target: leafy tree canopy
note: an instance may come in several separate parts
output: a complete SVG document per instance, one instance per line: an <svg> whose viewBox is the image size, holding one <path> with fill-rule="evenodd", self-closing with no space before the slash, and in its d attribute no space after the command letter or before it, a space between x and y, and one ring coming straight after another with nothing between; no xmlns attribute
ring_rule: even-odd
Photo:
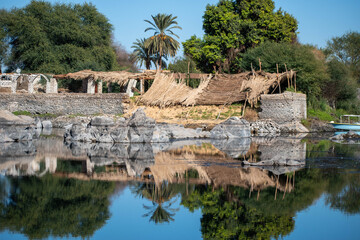
<svg viewBox="0 0 360 240"><path fill-rule="evenodd" d="M26 71L32 72L36 71L41 72L62 73L75 71L90 68L93 70L113 70L116 66L116 59L114 50L111 45L111 38L112 26L106 17L97 11L96 7L91 4L52 4L41 1L33 1L28 5L20 10L16 8L10 11L4 11L1 15L0 22L1 26L6 33L6 38L11 50L4 63L8 66L8 71L12 71L18 67ZM1 46L4 46L4 37Z"/></svg>
<svg viewBox="0 0 360 240"><path fill-rule="evenodd" d="M259 57L261 60L262 66L262 70L273 73L278 71L276 64L278 64L279 72L283 72L287 69L291 69L297 72L297 80L296 78L297 89L309 95L316 96L321 96L321 88L328 78L326 70L325 60L321 53L313 47L298 44L282 43L267 42L256 48L250 49L243 55L243 59L239 61L239 65L242 69L251 71L251 63L255 69L259 69Z"/></svg>
<svg viewBox="0 0 360 240"><path fill-rule="evenodd" d="M158 14L152 17L153 22L146 20L144 20L152 26L144 30L146 31L154 31L154 35L145 41L145 46L148 50L151 55L154 54L157 56L157 68L162 69L162 56L168 57L169 55L174 57L179 47L179 42L173 38L173 36L179 38L178 35L173 32L174 29L182 29L176 21L177 17L173 17L172 14Z"/></svg>
<svg viewBox="0 0 360 240"><path fill-rule="evenodd" d="M346 65L349 66L352 72L353 76L357 79L358 83L360 83L360 33L356 32L350 32L342 36L334 38L327 42L327 47L325 48L325 52L330 58L334 58L342 62Z"/></svg>
<svg viewBox="0 0 360 240"><path fill-rule="evenodd" d="M115 185L111 182L83 181L54 177L50 175L46 175L41 178L34 177L14 178L10 178L11 184L11 188L8 203L0 202L0 231L8 230L22 233L31 239L36 238L46 238L50 236L59 237L78 237L87 238L92 236L96 230L102 227L110 216L109 209L109 196L113 193Z"/></svg>
<svg viewBox="0 0 360 240"><path fill-rule="evenodd" d="M205 32L204 38L200 39L194 36L183 43L185 53L193 58L203 72L211 72L215 68L232 72L237 72L239 69L236 63L239 58L241 53L266 41L281 42L293 42L296 38L297 22L295 18L289 14L281 10L275 11L275 6L272 0L222 0L216 5L208 5L204 14L203 28Z"/></svg>

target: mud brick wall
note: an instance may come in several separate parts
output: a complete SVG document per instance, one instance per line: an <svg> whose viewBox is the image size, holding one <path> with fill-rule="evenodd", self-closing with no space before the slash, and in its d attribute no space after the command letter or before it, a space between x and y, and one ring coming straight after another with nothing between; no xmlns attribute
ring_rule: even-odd
<svg viewBox="0 0 360 240"><path fill-rule="evenodd" d="M73 93L61 94L22 94L0 93L0 109L4 110L8 110L12 112L17 111L27 111L31 113L44 114L44 113L59 114L85 114L83 115L100 113L111 114L119 114L123 113L122 100L125 97L124 94L115 93L99 94Z"/></svg>
<svg viewBox="0 0 360 240"><path fill-rule="evenodd" d="M282 94L267 94L261 95L261 107L262 111L259 114L260 119L270 119L275 121L279 123L291 122L296 121L301 121L301 119L306 119L307 117L306 95L305 94L289 92L286 92Z"/></svg>

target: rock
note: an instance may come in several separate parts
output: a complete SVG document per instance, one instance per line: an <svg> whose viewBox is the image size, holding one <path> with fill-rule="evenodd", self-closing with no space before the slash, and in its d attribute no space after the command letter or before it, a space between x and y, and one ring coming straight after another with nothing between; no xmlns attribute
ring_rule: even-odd
<svg viewBox="0 0 360 240"><path fill-rule="evenodd" d="M35 125L36 129L42 129L42 123L40 119L39 118L35 118Z"/></svg>
<svg viewBox="0 0 360 240"><path fill-rule="evenodd" d="M0 110L0 142L26 141L30 141L36 137L35 127L34 123L35 123L34 119L29 117L19 117L6 110Z"/></svg>
<svg viewBox="0 0 360 240"><path fill-rule="evenodd" d="M52 122L48 120L44 120L43 122L42 120L42 128L44 129L48 129L52 128Z"/></svg>
<svg viewBox="0 0 360 240"><path fill-rule="evenodd" d="M236 138L249 137L251 136L249 123L244 119L241 119L237 117L232 117L227 120L217 125L212 129L210 133L212 139L223 139Z"/></svg>
<svg viewBox="0 0 360 240"><path fill-rule="evenodd" d="M263 135L263 133L268 133L273 134L280 133L281 131L280 126L276 123L270 120L258 120L254 122L250 122L250 127L251 133L257 134L259 135Z"/></svg>
<svg viewBox="0 0 360 240"><path fill-rule="evenodd" d="M247 155L246 154L250 148L251 140L251 138L233 138L231 139L212 139L211 142L212 145L229 156L233 158L238 158L241 156Z"/></svg>
<svg viewBox="0 0 360 240"><path fill-rule="evenodd" d="M308 133L309 131L306 127L299 122L291 122L287 123L279 124L281 131L281 132L286 133Z"/></svg>
<svg viewBox="0 0 360 240"><path fill-rule="evenodd" d="M189 139L204 138L208 138L210 137L210 133L206 131L202 131L201 127L197 129L196 130L188 128L184 128L183 126L175 124L157 124L155 128L154 129L153 137L151 142L167 142L174 139L179 140Z"/></svg>
<svg viewBox="0 0 360 240"><path fill-rule="evenodd" d="M32 123L36 124L36 118L35 121L32 117L24 115L19 115L18 117L25 121L26 122Z"/></svg>
<svg viewBox="0 0 360 240"><path fill-rule="evenodd" d="M142 143L151 142L153 136L153 132L155 127L155 120L151 118L147 117L143 109L144 108L139 108L131 117L129 120L128 124L129 128L129 132L128 135L130 139L130 142Z"/></svg>
<svg viewBox="0 0 360 240"><path fill-rule="evenodd" d="M340 134L336 135L330 138L332 140L343 140L344 139L344 135L346 134Z"/></svg>
<svg viewBox="0 0 360 240"><path fill-rule="evenodd" d="M79 141L82 142L91 142L96 141L95 137L91 133L90 128L87 128L87 126L83 124L73 124L71 128L70 129L66 131L64 136L65 140Z"/></svg>
<svg viewBox="0 0 360 240"><path fill-rule="evenodd" d="M114 120L110 118L102 116L97 116L99 117L95 117L91 119L90 124L92 126L113 126L114 124Z"/></svg>

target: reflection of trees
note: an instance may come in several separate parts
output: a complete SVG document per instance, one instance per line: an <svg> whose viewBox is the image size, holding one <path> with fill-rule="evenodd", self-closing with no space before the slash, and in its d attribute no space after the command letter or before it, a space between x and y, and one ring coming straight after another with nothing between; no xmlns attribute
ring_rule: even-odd
<svg viewBox="0 0 360 240"><path fill-rule="evenodd" d="M236 199L232 190L228 189L225 191L222 187L221 189L213 190L209 187L202 186L198 188L191 194L187 198L183 198L182 204L192 211L197 208L201 207L203 214L201 221L201 229L204 239L265 239L276 238L287 235L293 230L294 222L291 216L278 214L265 215L261 209L257 209L241 202L241 199ZM232 195L232 201L229 201L229 195Z"/></svg>
<svg viewBox="0 0 360 240"><path fill-rule="evenodd" d="M66 237L70 236L83 238L92 236L95 231L105 224L110 215L108 208L109 204L108 196L114 191L114 183L93 181L82 181L71 179L56 178L48 174L41 178L32 177L14 178L9 179L11 183L10 200L8 204L1 203L0 208L0 213L1 231L6 229L23 233L30 238L45 238L51 235L59 237Z"/></svg>
<svg viewBox="0 0 360 240"><path fill-rule="evenodd" d="M348 175L348 184L341 190L337 192L329 194L326 199L326 203L330 205L331 208L337 209L343 212L351 214L355 214L360 213L360 175L358 174L350 174L352 175Z"/></svg>
<svg viewBox="0 0 360 240"><path fill-rule="evenodd" d="M146 217L151 216L150 221L157 223L161 223L173 221L173 217L179 209L175 208L172 208L172 204L176 201L179 193L184 188L180 185L170 184L166 182L162 182L159 186L154 183L138 183L133 187L133 191L136 195L147 199L152 201L152 206L143 206L148 212L142 216Z"/></svg>
<svg viewBox="0 0 360 240"><path fill-rule="evenodd" d="M239 187L229 186L225 188L215 189L204 186L197 186L188 196L182 195L182 204L191 211L201 208L203 215L201 221L201 230L205 239L233 239L237 238L242 239L264 239L277 238L287 235L293 230L294 224L293 216L298 212L308 207L324 194L326 194L327 203L331 208L335 208L347 213L355 214L360 212L360 175L346 172L338 169L306 169L296 172L296 177L295 186L291 193L286 194L282 193L282 197L275 197L276 189L270 187L262 190L260 195L254 194L250 194L251 189L246 189ZM290 176L282 175L279 180L284 181Z"/></svg>

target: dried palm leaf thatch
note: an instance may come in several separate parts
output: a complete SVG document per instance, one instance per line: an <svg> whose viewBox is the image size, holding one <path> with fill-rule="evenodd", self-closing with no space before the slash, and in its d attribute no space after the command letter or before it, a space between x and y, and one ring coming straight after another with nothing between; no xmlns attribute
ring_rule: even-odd
<svg viewBox="0 0 360 240"><path fill-rule="evenodd" d="M292 79L295 73L294 70L279 74L259 71L260 72L248 72L237 74L218 74L213 76L211 75L207 78L203 78L198 88L194 89L187 86L184 81L177 82L174 77L174 75L167 75L159 73L155 76L154 84L150 88L141 98L142 102L149 105L156 105L161 107L180 104L188 106L191 105L213 105L232 104L230 103L246 100L252 105L258 101L261 94L265 94L269 92L269 90L280 85L282 81Z"/></svg>
<svg viewBox="0 0 360 240"><path fill-rule="evenodd" d="M148 91L141 97L141 101L149 105L154 105L163 107L166 106L182 104L189 96L193 90L193 89L187 86L184 81L180 80L179 84L175 79L173 75L168 75L159 73L155 75L155 79L152 85Z"/></svg>
<svg viewBox="0 0 360 240"><path fill-rule="evenodd" d="M62 79L67 78L65 79L83 80L87 79L100 80L107 82L117 83L121 86L126 85L130 79L135 79L139 80L141 79L145 80L154 79L156 73L157 72L153 70L149 70L142 72L144 73L133 73L125 71L100 72L89 70L83 70L78 72L58 75L53 76L53 77L58 79Z"/></svg>

